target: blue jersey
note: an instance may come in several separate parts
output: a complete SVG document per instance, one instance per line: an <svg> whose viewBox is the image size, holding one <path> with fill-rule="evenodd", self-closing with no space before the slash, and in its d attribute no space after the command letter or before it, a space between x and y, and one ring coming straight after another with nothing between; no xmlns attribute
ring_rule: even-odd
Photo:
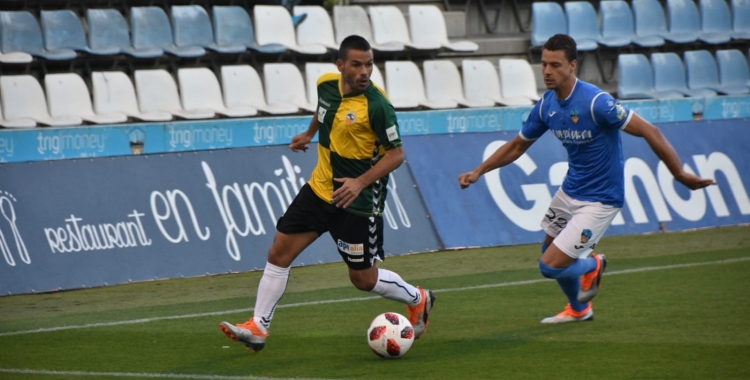
<svg viewBox="0 0 750 380"><path fill-rule="evenodd" d="M520 133L520 137L528 141L536 140L549 129L553 132L567 150L569 166L562 188L572 198L583 201L600 202L607 205L622 207L624 202L624 167L620 131L625 128L633 113L608 94L592 84L577 80L570 96L564 100L557 100L554 90L548 90L532 110Z"/></svg>

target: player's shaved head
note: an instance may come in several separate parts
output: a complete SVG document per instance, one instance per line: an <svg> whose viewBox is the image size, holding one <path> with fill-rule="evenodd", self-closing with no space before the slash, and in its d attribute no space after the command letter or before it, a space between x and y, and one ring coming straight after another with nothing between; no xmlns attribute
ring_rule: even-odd
<svg viewBox="0 0 750 380"><path fill-rule="evenodd" d="M566 59L570 62L577 60L577 46L575 40L571 37L567 35L563 34L556 34L548 39L546 43L544 44L543 49L551 51L564 51Z"/></svg>
<svg viewBox="0 0 750 380"><path fill-rule="evenodd" d="M348 53L350 50L367 51L371 50L371 46L368 41L364 38L358 35L350 35L343 40L340 45L338 52L338 59L345 62L348 58Z"/></svg>

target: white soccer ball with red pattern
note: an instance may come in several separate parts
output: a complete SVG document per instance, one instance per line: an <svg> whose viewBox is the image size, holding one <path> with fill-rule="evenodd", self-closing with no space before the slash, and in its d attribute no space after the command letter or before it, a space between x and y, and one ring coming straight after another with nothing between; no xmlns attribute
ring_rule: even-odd
<svg viewBox="0 0 750 380"><path fill-rule="evenodd" d="M390 312L381 314L374 318L367 332L368 343L373 352L382 358L393 359L402 357L409 351L414 341L414 330L408 319L402 315L394 312Z"/></svg>

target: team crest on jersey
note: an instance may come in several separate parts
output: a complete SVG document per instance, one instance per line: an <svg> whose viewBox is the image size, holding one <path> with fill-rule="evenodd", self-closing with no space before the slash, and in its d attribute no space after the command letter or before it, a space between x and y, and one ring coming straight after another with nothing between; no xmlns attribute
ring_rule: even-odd
<svg viewBox="0 0 750 380"><path fill-rule="evenodd" d="M576 109L572 109L570 112L570 116L573 123L577 123L579 120L579 111Z"/></svg>
<svg viewBox="0 0 750 380"><path fill-rule="evenodd" d="M589 229L584 229L581 234L581 243L584 244L588 242L592 237L593 235L591 230Z"/></svg>
<svg viewBox="0 0 750 380"><path fill-rule="evenodd" d="M616 117L617 115L618 120L622 120L627 116L627 112L624 108L620 103L618 103L615 105L616 113L617 111Z"/></svg>
<svg viewBox="0 0 750 380"><path fill-rule="evenodd" d="M346 125L350 125L354 123L356 120L356 113L353 111L351 111L347 113L346 118Z"/></svg>

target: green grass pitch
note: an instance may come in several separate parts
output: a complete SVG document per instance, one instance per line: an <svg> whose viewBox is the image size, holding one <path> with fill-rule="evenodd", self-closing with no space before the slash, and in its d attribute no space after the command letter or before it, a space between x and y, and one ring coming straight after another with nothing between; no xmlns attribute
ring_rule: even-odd
<svg viewBox="0 0 750 380"><path fill-rule="evenodd" d="M555 282L544 280L538 272L539 245L448 251L387 258L380 266L397 271L409 282L435 290L438 297L428 331L401 360L382 360L369 351L364 336L372 318L385 311L405 312L402 305L355 290L349 283L343 262L293 268L289 286L276 314L265 350L255 354L223 336L218 327L220 321L242 322L250 316L260 272L148 282L56 293L0 297L0 379L123 379L144 378L229 380L271 378L364 379L750 379L750 227L742 226L689 232L604 238L597 248L610 259L599 296L594 300L595 322L542 326L539 321L562 310L566 302Z"/></svg>

